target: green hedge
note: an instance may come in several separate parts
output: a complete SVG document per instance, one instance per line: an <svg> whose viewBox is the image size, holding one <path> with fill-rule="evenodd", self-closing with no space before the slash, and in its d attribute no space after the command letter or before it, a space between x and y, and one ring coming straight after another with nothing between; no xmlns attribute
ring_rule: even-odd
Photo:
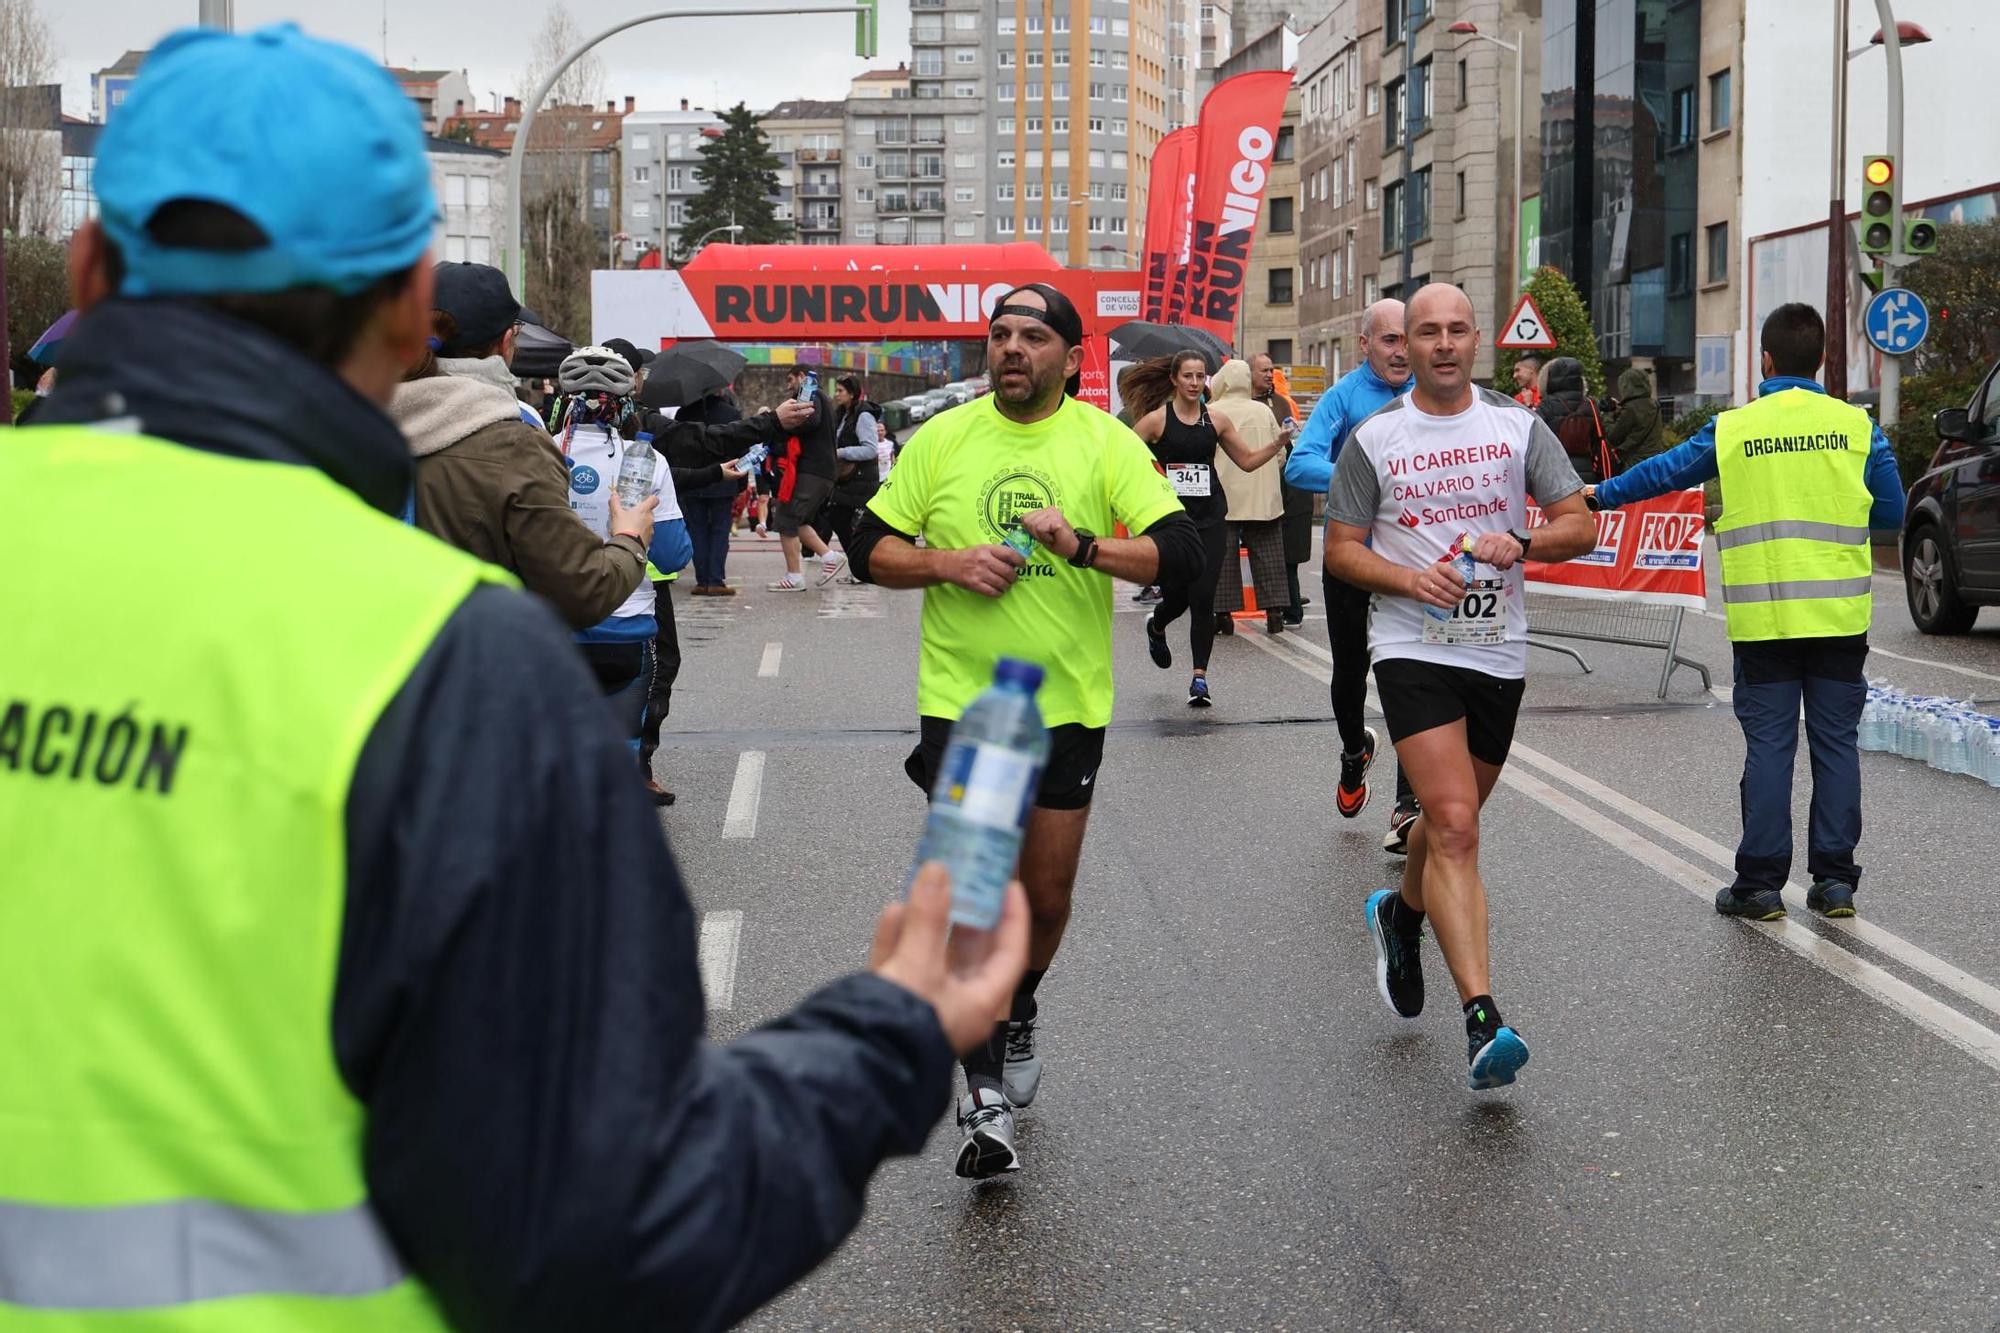
<svg viewBox="0 0 2000 1333"><path fill-rule="evenodd" d="M1982 372L1975 370L1918 375L1906 378L1901 382L1897 424L1886 431L1895 450L1904 485L1908 487L1926 471L1940 443L1932 422L1936 413L1946 408L1967 406L1979 384Z"/></svg>
<svg viewBox="0 0 2000 1333"><path fill-rule="evenodd" d="M1671 420L1664 428L1665 444L1670 448L1684 442L1695 435L1710 421L1729 406L1725 401L1693 409Z"/></svg>

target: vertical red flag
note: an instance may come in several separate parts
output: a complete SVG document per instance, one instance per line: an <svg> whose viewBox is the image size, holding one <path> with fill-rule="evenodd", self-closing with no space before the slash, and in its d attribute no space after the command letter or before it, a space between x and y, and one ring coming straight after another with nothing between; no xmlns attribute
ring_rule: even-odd
<svg viewBox="0 0 2000 1333"><path fill-rule="evenodd" d="M1188 256L1185 272L1186 300L1182 322L1232 340L1248 271L1250 254L1288 91L1294 78L1288 70L1243 73L1218 83L1204 99L1199 118Z"/></svg>
<svg viewBox="0 0 2000 1333"><path fill-rule="evenodd" d="M1152 156L1142 252L1144 289L1140 317L1156 323L1164 318L1171 275L1175 272L1186 215L1186 175L1194 154L1196 129L1188 126L1163 136Z"/></svg>

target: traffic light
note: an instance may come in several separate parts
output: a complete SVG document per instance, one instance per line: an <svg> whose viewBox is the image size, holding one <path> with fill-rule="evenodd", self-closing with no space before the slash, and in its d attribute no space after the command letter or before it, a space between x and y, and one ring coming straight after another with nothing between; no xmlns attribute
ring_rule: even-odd
<svg viewBox="0 0 2000 1333"><path fill-rule="evenodd" d="M1864 158L1861 212L1861 251L1865 254L1888 254L1892 249L1895 238L1894 195L1895 161L1888 155L1872 155Z"/></svg>
<svg viewBox="0 0 2000 1333"><path fill-rule="evenodd" d="M1937 247L1938 237L1937 225L1928 218L1916 217L1905 221L1902 251L1905 255L1918 256L1934 253Z"/></svg>
<svg viewBox="0 0 2000 1333"><path fill-rule="evenodd" d="M878 50L878 0L859 0L860 7L856 12L855 51L857 56L866 59L875 58Z"/></svg>

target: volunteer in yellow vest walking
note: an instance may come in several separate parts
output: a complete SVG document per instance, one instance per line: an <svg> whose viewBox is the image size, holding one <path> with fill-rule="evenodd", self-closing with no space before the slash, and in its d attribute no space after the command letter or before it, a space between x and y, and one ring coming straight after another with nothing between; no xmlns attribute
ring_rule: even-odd
<svg viewBox="0 0 2000 1333"><path fill-rule="evenodd" d="M281 25L246 36L189 29L156 46L101 144L95 178L103 217L77 232L70 261L78 318L40 422L0 443L0 923L0 1328L181 1330L718 1327L737 1320L824 1258L858 1221L868 1178L885 1156L916 1151L945 1105L953 1054L984 1041L1025 960L1027 907L1018 887L988 947L953 971L943 948L950 889L934 866L878 929L872 973L833 981L783 1021L724 1048L707 1044L690 903L594 686L558 620L502 573L397 520L413 487L412 456L383 407L430 332L434 195L415 109L374 61ZM78 529L76 513L128 495L116 534Z"/></svg>
<svg viewBox="0 0 2000 1333"><path fill-rule="evenodd" d="M1747 745L1741 788L1743 832L1736 856L1736 879L1717 893L1718 912L1768 921L1786 915L1781 893L1793 861L1791 790L1802 703L1814 773L1808 844L1809 908L1830 917L1852 917L1860 870L1853 857L1862 831L1857 733L1867 688L1863 673L1872 608L1870 534L1891 545L1904 515L1904 493L1891 445L1862 410L1829 398L1813 378L1823 359L1825 332L1821 316L1807 304L1787 304L1770 314L1762 328L1762 384L1752 404L1722 413L1693 439L1594 487L1593 505L1608 509L1720 478L1723 510L1715 526L1728 631L1734 651L1734 706Z"/></svg>

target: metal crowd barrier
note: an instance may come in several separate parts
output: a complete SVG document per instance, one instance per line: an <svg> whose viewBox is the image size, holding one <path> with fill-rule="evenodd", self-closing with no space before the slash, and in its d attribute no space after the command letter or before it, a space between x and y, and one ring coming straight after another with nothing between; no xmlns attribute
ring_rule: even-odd
<svg viewBox="0 0 2000 1333"><path fill-rule="evenodd" d="M1665 654L1657 696L1666 699L1670 677L1677 666L1691 667L1699 673L1705 690L1713 685L1708 667L1677 652L1686 610L1682 607L1526 592L1525 599L1530 646L1569 656L1588 674L1593 670L1581 654L1565 646L1540 641L1537 636L1583 640L1663 650Z"/></svg>

